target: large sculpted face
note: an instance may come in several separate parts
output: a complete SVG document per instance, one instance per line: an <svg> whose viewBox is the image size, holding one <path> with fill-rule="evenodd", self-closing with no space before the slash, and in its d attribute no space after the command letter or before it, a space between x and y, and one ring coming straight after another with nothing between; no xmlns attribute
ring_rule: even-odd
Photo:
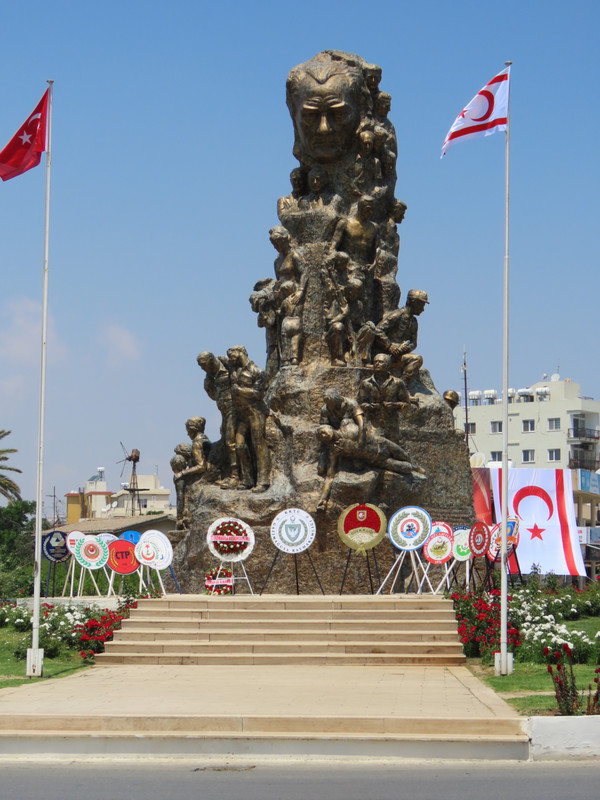
<svg viewBox="0 0 600 800"><path fill-rule="evenodd" d="M342 71L315 71L315 76L308 70L302 70L297 73L289 92L290 110L294 121L296 132L303 154L320 163L330 163L336 161L351 147L360 118L358 78L352 73Z"/></svg>

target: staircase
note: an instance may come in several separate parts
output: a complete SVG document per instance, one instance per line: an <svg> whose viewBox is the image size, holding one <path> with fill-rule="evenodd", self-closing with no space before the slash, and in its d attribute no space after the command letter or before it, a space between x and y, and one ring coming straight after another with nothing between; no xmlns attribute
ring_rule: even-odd
<svg viewBox="0 0 600 800"><path fill-rule="evenodd" d="M96 663L104 665L271 665L294 664L332 665L394 665L454 666L465 664L451 601L440 598L411 595L373 596L330 596L236 595L215 597L184 595L138 601L138 606L107 645L105 653L96 656Z"/></svg>

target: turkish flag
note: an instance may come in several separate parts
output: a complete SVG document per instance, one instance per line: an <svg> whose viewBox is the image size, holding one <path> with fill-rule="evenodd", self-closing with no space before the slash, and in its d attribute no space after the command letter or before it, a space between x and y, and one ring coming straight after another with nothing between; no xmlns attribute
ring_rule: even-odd
<svg viewBox="0 0 600 800"><path fill-rule="evenodd" d="M0 153L0 178L5 181L15 177L38 165L41 159L41 153L46 150L48 98L49 92L48 88L35 109L19 129L15 135Z"/></svg>
<svg viewBox="0 0 600 800"><path fill-rule="evenodd" d="M442 158L452 144L458 140L490 135L498 131L506 130L508 122L510 66L490 80L467 105L455 120L444 141L442 148Z"/></svg>
<svg viewBox="0 0 600 800"><path fill-rule="evenodd" d="M553 469L529 469L509 468L508 479L508 516L519 519L520 540L516 553L523 573L530 573L534 564L539 566L543 575L552 572L558 575L586 575L578 534L573 498L571 470ZM491 470L496 519L501 521L502 491L502 469Z"/></svg>

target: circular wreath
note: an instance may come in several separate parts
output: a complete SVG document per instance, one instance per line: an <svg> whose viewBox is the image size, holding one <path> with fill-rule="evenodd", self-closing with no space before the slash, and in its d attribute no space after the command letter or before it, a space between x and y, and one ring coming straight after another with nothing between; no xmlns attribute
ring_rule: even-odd
<svg viewBox="0 0 600 800"><path fill-rule="evenodd" d="M229 583L223 583L215 584L216 580L232 580L232 571L224 567L214 567L207 572L205 576L205 586L204 593L207 594L225 595L232 594L233 590L233 582Z"/></svg>
<svg viewBox="0 0 600 800"><path fill-rule="evenodd" d="M246 550L250 542L245 527L237 521L233 519L228 519L220 523L211 534L211 538L215 549L219 554L228 555L240 553ZM245 541L226 541L228 540L215 541L215 537L245 537Z"/></svg>

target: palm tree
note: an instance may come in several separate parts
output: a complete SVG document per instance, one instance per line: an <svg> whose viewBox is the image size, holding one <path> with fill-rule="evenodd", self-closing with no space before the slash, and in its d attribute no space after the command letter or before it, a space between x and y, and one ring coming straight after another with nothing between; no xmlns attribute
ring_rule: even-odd
<svg viewBox="0 0 600 800"><path fill-rule="evenodd" d="M4 471L12 471L21 473L20 469L6 465L2 462L8 461L8 454L17 453L17 449L4 449L0 448L0 495L11 501L16 501L21 500L20 490L16 483L1 473ZM12 432L0 428L0 441Z"/></svg>

